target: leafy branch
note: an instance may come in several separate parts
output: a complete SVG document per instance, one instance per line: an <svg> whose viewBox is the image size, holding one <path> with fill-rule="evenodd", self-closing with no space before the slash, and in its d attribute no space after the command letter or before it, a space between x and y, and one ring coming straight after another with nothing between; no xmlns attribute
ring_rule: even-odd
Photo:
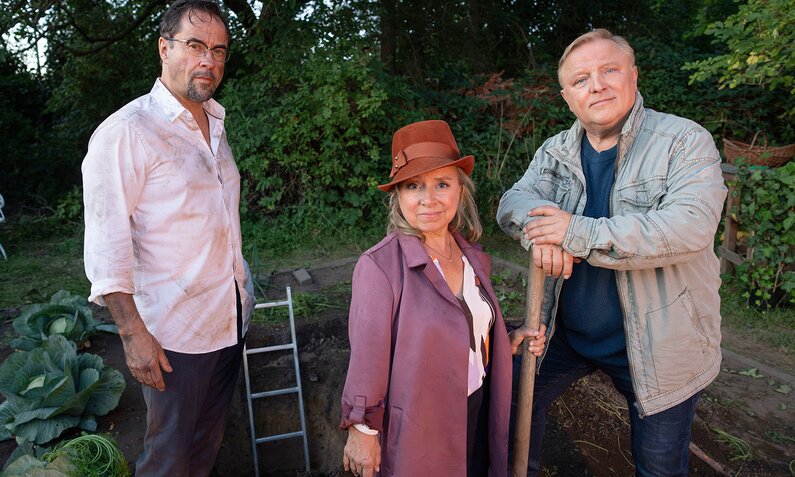
<svg viewBox="0 0 795 477"><path fill-rule="evenodd" d="M693 71L690 77L690 83L716 78L720 89L726 88L733 89L742 84L758 85L772 90L783 89L791 94L795 93L795 11L791 0L749 0L747 4L740 6L738 12L721 21L712 22L707 28L706 33L716 38L713 43L725 47L725 53L707 59L685 63L684 69ZM795 108L790 108L786 115L795 115Z"/></svg>

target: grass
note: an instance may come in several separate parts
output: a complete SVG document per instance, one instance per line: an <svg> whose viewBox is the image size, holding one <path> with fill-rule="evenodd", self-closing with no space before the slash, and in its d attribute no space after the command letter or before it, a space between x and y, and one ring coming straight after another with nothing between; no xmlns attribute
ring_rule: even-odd
<svg viewBox="0 0 795 477"><path fill-rule="evenodd" d="M529 264L530 254L522 247L518 241L514 240L499 230L489 230L481 237L480 242L484 247L485 252L508 261L518 264L526 268Z"/></svg>
<svg viewBox="0 0 795 477"><path fill-rule="evenodd" d="M359 255L365 250L379 241L384 235L384 227L374 227L367 229L358 228L320 227L310 230L302 230L283 220L275 220L256 223L244 223L242 227L243 231L244 255L248 260L255 275L266 276L272 271L290 268L307 268L318 263Z"/></svg>
<svg viewBox="0 0 795 477"><path fill-rule="evenodd" d="M778 444L782 444L791 445L795 444L795 437L784 434L777 431L765 431L764 436L770 440Z"/></svg>
<svg viewBox="0 0 795 477"><path fill-rule="evenodd" d="M331 289L319 293L315 292L301 292L292 294L294 316L309 317L328 309L341 308L338 301L332 299L331 296L335 290ZM277 323L288 320L289 314L289 309L285 306L261 309L255 310L252 319L252 323L263 324L268 324ZM350 292L350 284L348 284L348 292Z"/></svg>
<svg viewBox="0 0 795 477"><path fill-rule="evenodd" d="M779 351L790 356L795 356L795 308L779 308L762 311L748 306L740 291L730 282L725 281L721 291L721 312L723 319L722 326L751 337L755 341L772 346Z"/></svg>
<svg viewBox="0 0 795 477"><path fill-rule="evenodd" d="M0 308L18 306L47 301L58 290L63 289L88 297L90 289L90 284L85 275L82 257L82 227L75 224L64 224L50 218L24 216L18 219L9 218L8 222L0 226L2 244L8 255L7 261L0 258Z"/></svg>

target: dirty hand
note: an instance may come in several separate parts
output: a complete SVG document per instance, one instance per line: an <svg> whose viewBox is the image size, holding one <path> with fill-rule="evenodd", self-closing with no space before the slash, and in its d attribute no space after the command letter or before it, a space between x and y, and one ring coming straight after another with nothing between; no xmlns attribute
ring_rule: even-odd
<svg viewBox="0 0 795 477"><path fill-rule="evenodd" d="M161 370L170 373L172 368L160 344L144 326L134 332L124 334L120 331L127 365L133 377L144 385L154 388L160 391L165 391L165 385Z"/></svg>
<svg viewBox="0 0 795 477"><path fill-rule="evenodd" d="M538 330L531 330L525 327L524 326L509 333L509 338L513 355L521 354L521 344L526 339L531 339L528 343L528 348L531 353L536 356L540 356L543 352L546 340L546 326L542 323Z"/></svg>
<svg viewBox="0 0 795 477"><path fill-rule="evenodd" d="M565 280L571 276L573 264L581 261L580 257L575 257L558 245L536 244L532 246L533 259L535 267L542 268L547 276L558 277L562 276Z"/></svg>
<svg viewBox="0 0 795 477"><path fill-rule="evenodd" d="M541 206L529 211L528 216L537 218L528 223L524 228L525 237L535 244L545 244L562 245L572 217L570 213L553 206Z"/></svg>
<svg viewBox="0 0 795 477"><path fill-rule="evenodd" d="M352 472L355 476L372 477L374 471L380 471L381 451L378 435L368 435L358 430L351 425L348 429L348 438L344 450L343 458L344 470Z"/></svg>

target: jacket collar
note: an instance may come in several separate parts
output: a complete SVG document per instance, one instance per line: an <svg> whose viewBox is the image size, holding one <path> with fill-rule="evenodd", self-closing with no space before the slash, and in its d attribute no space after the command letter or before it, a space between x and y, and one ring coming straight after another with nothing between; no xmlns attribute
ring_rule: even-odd
<svg viewBox="0 0 795 477"><path fill-rule="evenodd" d="M421 241L418 237L400 232L395 232L407 264L411 268L413 268L431 263L427 253L424 248Z"/></svg>
<svg viewBox="0 0 795 477"><path fill-rule="evenodd" d="M459 308L459 302L431 260L420 239L416 236L395 232L407 264L409 268L423 267L423 272L440 295ZM468 242L459 232L453 232L453 237L472 267L476 275L481 282L488 282L489 276L488 261L481 245Z"/></svg>
<svg viewBox="0 0 795 477"><path fill-rule="evenodd" d="M625 154L631 147L646 116L646 112L643 106L643 99L639 91L636 91L636 99L632 110L627 120L623 126L619 140L619 154L618 161L620 162Z"/></svg>
<svg viewBox="0 0 795 477"><path fill-rule="evenodd" d="M568 131L563 142L556 147L549 150L560 160L576 170L581 170L580 152L582 137L585 133L585 130L581 122L578 118ZM619 139L619 156L618 160L620 161L626 151L631 147L644 119L646 114L643 105L643 98L639 91L636 91L636 98L629 116L622 127Z"/></svg>

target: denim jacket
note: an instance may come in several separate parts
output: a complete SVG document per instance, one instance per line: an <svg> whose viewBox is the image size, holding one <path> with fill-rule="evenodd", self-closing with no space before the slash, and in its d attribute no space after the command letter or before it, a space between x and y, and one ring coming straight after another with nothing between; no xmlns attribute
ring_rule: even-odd
<svg viewBox="0 0 795 477"><path fill-rule="evenodd" d="M713 241L727 191L722 178L719 155L710 133L693 121L643 108L642 96L637 92L635 104L619 135L615 182L610 195L610 218L589 218L581 215L586 203L585 182L580 159L580 145L584 130L580 122L549 139L538 149L524 176L501 197L497 218L502 229L529 249L530 244L520 231L529 222L528 211L542 205L554 205L574 214L562 245L572 255L588 261L591 265L615 270L624 326L629 364L639 412L643 416L663 411L685 400L708 385L718 374L721 362L720 331L719 263L713 249ZM548 327L548 342L555 330L558 297L564 280L547 277L541 315Z"/></svg>

